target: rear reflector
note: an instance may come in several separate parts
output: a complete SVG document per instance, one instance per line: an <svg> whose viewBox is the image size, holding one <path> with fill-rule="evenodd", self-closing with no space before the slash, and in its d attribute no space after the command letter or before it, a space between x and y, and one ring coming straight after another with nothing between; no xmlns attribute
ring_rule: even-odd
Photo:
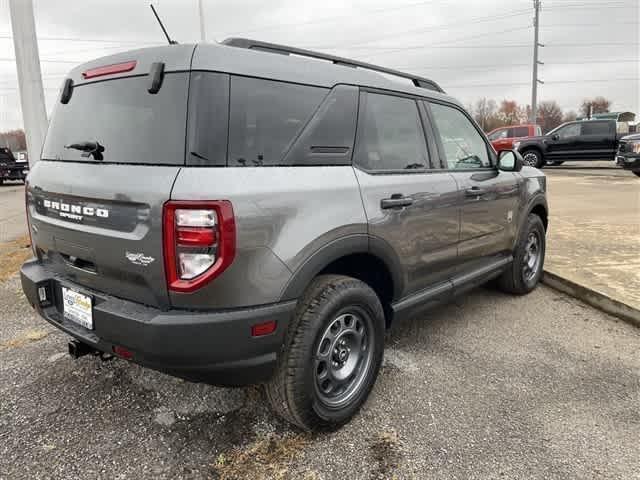
<svg viewBox="0 0 640 480"><path fill-rule="evenodd" d="M127 360L131 360L133 357L133 352L121 346L113 346L112 349L115 354L120 357Z"/></svg>
<svg viewBox="0 0 640 480"><path fill-rule="evenodd" d="M251 337L255 337L267 335L273 333L276 329L278 323L274 320L254 325L251 328Z"/></svg>
<svg viewBox="0 0 640 480"><path fill-rule="evenodd" d="M97 77L107 75L126 72L130 71L134 69L136 65L136 61L130 61L126 62L98 67L88 70L82 73L83 79L88 79Z"/></svg>

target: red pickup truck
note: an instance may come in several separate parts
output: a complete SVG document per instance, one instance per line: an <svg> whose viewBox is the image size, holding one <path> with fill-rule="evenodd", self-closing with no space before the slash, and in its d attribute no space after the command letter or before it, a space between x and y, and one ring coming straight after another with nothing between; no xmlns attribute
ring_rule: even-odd
<svg viewBox="0 0 640 480"><path fill-rule="evenodd" d="M533 124L501 127L495 129L488 133L488 138L496 151L508 149L513 149L513 142L521 138L537 136L542 136L542 131L540 126Z"/></svg>

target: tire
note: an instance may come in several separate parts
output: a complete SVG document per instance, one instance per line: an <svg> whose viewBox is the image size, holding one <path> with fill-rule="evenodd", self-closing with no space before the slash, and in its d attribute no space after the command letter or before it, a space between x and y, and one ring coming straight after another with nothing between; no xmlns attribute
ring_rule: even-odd
<svg viewBox="0 0 640 480"><path fill-rule="evenodd" d="M4 183L4 180L2 179L0 179L0 185L1 187Z"/></svg>
<svg viewBox="0 0 640 480"><path fill-rule="evenodd" d="M509 267L498 279L498 284L501 290L509 293L522 295L531 292L538 284L542 276L543 270L546 246L545 231L544 225L540 217L530 213L519 235L518 242L515 249L513 262ZM532 237L535 237L535 250L532 245Z"/></svg>
<svg viewBox="0 0 640 480"><path fill-rule="evenodd" d="M640 170L636 170L632 172L637 176L640 177Z"/></svg>
<svg viewBox="0 0 640 480"><path fill-rule="evenodd" d="M532 166L539 169L544 168L545 162L539 150L532 149L522 151L523 163L526 166Z"/></svg>
<svg viewBox="0 0 640 480"><path fill-rule="evenodd" d="M376 380L383 357L385 326L383 309L378 297L368 285L354 278L337 275L321 275L313 281L299 302L287 334L284 349L279 358L275 374L266 386L266 393L273 410L287 421L305 430L334 429L349 421L366 400Z"/></svg>

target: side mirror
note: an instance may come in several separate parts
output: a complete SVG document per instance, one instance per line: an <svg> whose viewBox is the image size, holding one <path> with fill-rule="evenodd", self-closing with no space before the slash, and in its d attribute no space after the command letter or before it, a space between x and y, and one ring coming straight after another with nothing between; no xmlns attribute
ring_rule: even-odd
<svg viewBox="0 0 640 480"><path fill-rule="evenodd" d="M559 133L558 135L557 133L552 136L552 140L556 141L560 139Z"/></svg>
<svg viewBox="0 0 640 480"><path fill-rule="evenodd" d="M522 170L523 164L523 159L519 152L515 150L502 150L498 152L498 168L503 171L510 172L518 172Z"/></svg>

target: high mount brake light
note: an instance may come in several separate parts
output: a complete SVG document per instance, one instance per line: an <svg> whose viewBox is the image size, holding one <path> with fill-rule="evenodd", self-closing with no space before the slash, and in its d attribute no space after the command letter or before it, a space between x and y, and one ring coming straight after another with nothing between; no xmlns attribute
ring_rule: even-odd
<svg viewBox="0 0 640 480"><path fill-rule="evenodd" d="M112 75L112 74L128 72L134 69L136 65L137 61L130 61L117 64L102 66L90 69L82 73L83 79L88 79L106 75Z"/></svg>
<svg viewBox="0 0 640 480"><path fill-rule="evenodd" d="M229 201L169 201L164 205L163 216L163 235L165 270L169 289L178 292L192 292L200 288L222 273L233 261L235 254L235 222L232 205Z"/></svg>

